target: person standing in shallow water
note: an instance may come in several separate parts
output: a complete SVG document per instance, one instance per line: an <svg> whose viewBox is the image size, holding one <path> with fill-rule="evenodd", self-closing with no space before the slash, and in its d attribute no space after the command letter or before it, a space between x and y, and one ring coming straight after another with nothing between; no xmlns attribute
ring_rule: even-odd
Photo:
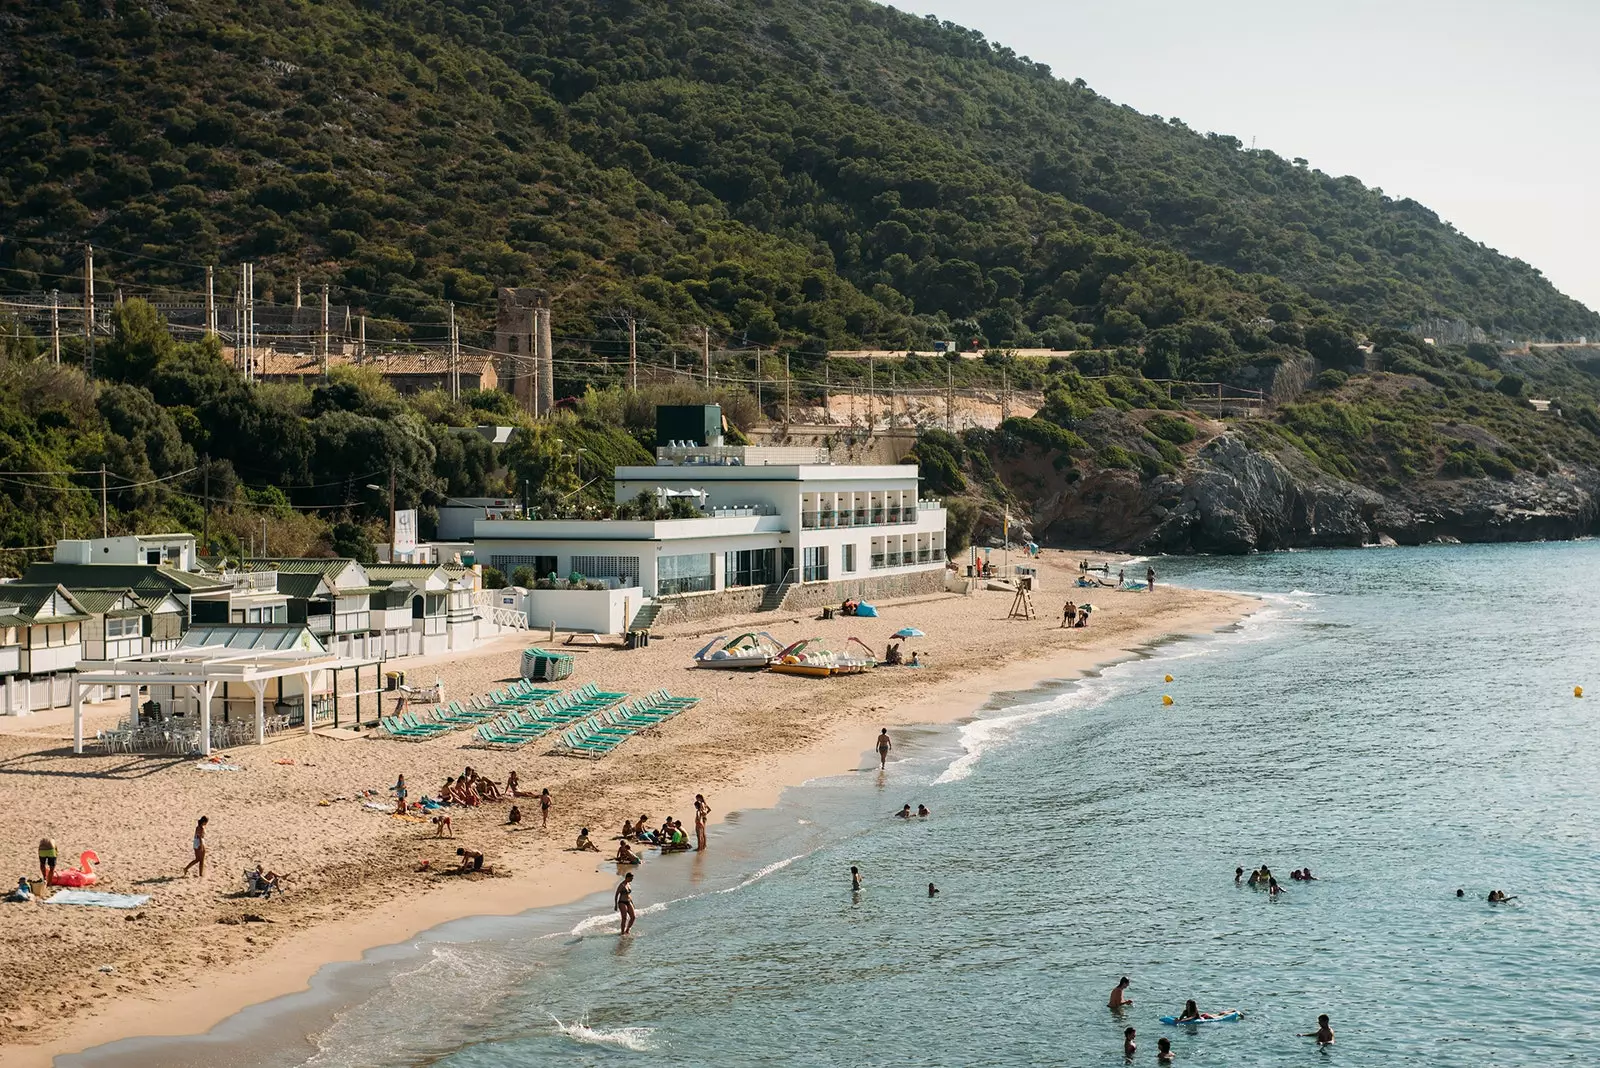
<svg viewBox="0 0 1600 1068"><path fill-rule="evenodd" d="M1137 1048L1135 1040L1136 1036L1136 1029L1131 1026L1125 1028L1124 1035L1124 1057L1131 1060L1136 1054Z"/></svg>
<svg viewBox="0 0 1600 1068"><path fill-rule="evenodd" d="M1329 1017L1326 1013L1318 1016L1318 1027L1315 1032L1301 1033L1296 1037L1314 1037L1319 1046L1333 1045L1335 1040Z"/></svg>
<svg viewBox="0 0 1600 1068"><path fill-rule="evenodd" d="M1153 591L1155 586L1156 574L1155 570L1152 566L1148 566L1146 576L1148 590Z"/></svg>
<svg viewBox="0 0 1600 1068"><path fill-rule="evenodd" d="M850 870L851 874L851 889L853 893L859 893L863 886L861 876L857 866L852 866Z"/></svg>
<svg viewBox="0 0 1600 1068"><path fill-rule="evenodd" d="M1126 997L1126 990L1131 984L1131 978L1124 976L1112 990L1108 1000L1108 1007L1114 1010L1119 1010L1134 1003L1131 998Z"/></svg>
<svg viewBox="0 0 1600 1068"><path fill-rule="evenodd" d="M620 934L625 935L631 931L636 918L632 897L632 884L634 876L634 872L628 872L616 889L614 896L614 906L619 915L621 922Z"/></svg>
<svg viewBox="0 0 1600 1068"><path fill-rule="evenodd" d="M892 748L892 743L886 727L881 729L876 743L876 747L880 760L880 770L885 769L888 754Z"/></svg>

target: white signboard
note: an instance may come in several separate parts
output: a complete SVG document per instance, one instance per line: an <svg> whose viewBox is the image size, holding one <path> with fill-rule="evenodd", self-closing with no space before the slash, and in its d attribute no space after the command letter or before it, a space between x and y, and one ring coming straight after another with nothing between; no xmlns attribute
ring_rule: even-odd
<svg viewBox="0 0 1600 1068"><path fill-rule="evenodd" d="M399 510L394 513L394 531L393 552L396 557L413 552L417 546L417 512L414 508L406 510Z"/></svg>

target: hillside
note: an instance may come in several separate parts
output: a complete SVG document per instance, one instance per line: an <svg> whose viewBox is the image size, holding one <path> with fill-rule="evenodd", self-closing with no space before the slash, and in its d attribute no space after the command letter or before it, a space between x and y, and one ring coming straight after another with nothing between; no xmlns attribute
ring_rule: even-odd
<svg viewBox="0 0 1600 1068"><path fill-rule="evenodd" d="M538 4L471 0L119 2L5 6L0 50L0 289L76 289L84 240L101 246L103 270L133 291L157 285L198 292L201 264L256 261L259 297L284 300L296 274L378 317L376 336L436 337L450 300L482 335L497 285L538 284L558 293L557 331L590 346L619 337L619 307L645 317L647 352L683 342L683 329L704 322L736 345L912 345L956 335L990 344L1071 348L1139 343L1160 329L1204 327L1181 358L1217 362L1306 351L1295 329L1271 333L1267 320L1363 329L1441 316L1510 337L1600 334L1600 316L1557 293L1534 269L1477 245L1420 206L1184 126L1122 108L966 31L858 0L557 0Z"/></svg>

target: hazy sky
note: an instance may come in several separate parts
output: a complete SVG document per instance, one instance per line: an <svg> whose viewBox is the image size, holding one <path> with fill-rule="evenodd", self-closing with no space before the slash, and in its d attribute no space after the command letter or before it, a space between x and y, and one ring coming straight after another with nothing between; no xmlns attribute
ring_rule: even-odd
<svg viewBox="0 0 1600 1068"><path fill-rule="evenodd" d="M1398 199L1409 195L1476 240L1535 265L1562 291L1600 310L1600 62L1600 0L958 0L901 0L896 7L971 27L1071 79L1081 77L1098 93L1143 112L1178 117L1199 131L1227 133L1335 175L1350 174Z"/></svg>

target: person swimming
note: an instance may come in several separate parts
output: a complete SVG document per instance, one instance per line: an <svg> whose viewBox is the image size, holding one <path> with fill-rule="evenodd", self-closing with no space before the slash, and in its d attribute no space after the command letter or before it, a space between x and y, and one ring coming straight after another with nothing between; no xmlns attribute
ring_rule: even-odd
<svg viewBox="0 0 1600 1068"><path fill-rule="evenodd" d="M911 805L907 803L895 814L897 818L906 819L911 818L912 814Z"/></svg>
<svg viewBox="0 0 1600 1068"><path fill-rule="evenodd" d="M1330 1025L1329 1015L1321 1014L1318 1018L1318 1027L1316 1031L1307 1033L1299 1033L1296 1037L1314 1037L1319 1046L1332 1045L1335 1040L1334 1033Z"/></svg>
<svg viewBox="0 0 1600 1068"><path fill-rule="evenodd" d="M1244 871L1241 865L1240 867L1236 867L1235 878L1235 883L1238 884L1242 882Z"/></svg>
<svg viewBox="0 0 1600 1068"><path fill-rule="evenodd" d="M928 885L928 897L931 898L935 897L941 892L934 883L930 882Z"/></svg>
<svg viewBox="0 0 1600 1068"><path fill-rule="evenodd" d="M929 809L924 805L919 803L916 814L919 818L925 818L931 815Z"/></svg>
<svg viewBox="0 0 1600 1068"><path fill-rule="evenodd" d="M1163 1037L1158 1040L1158 1048L1157 1059L1159 1063L1172 1063L1175 1059L1171 1049L1171 1044L1169 1039Z"/></svg>

